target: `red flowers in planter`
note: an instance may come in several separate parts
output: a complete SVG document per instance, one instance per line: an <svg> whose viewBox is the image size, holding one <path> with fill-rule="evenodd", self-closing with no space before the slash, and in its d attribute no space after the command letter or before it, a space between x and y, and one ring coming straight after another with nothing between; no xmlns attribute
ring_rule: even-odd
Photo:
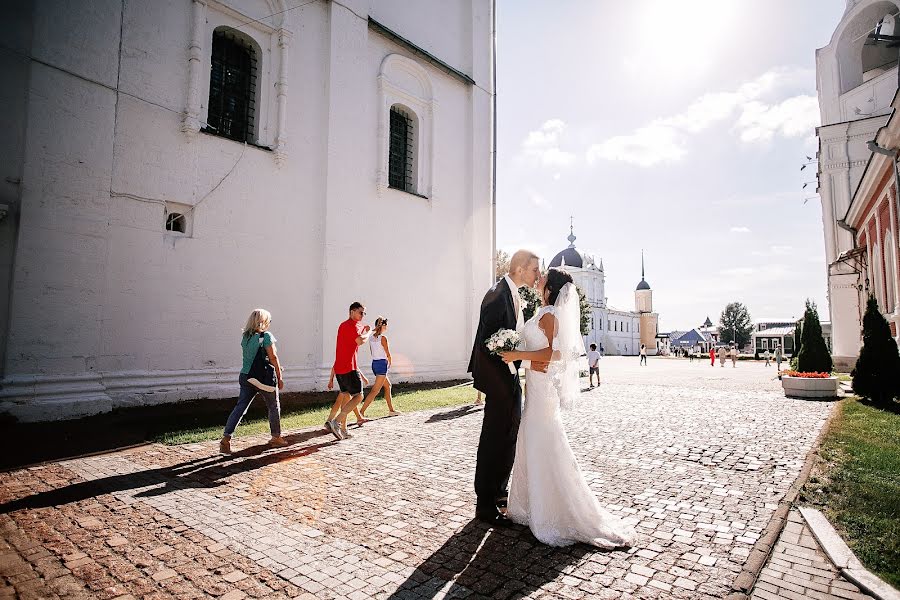
<svg viewBox="0 0 900 600"><path fill-rule="evenodd" d="M822 372L800 372L791 370L781 371L780 375L785 376L795 377L802 378L828 378L832 376L830 373Z"/></svg>

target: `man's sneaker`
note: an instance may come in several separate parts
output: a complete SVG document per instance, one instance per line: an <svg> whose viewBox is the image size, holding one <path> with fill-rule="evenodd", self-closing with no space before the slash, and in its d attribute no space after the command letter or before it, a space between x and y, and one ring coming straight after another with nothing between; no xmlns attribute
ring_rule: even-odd
<svg viewBox="0 0 900 600"><path fill-rule="evenodd" d="M342 426L340 430L341 435L343 439L349 439L353 437L348 431L346 428L346 426Z"/></svg>
<svg viewBox="0 0 900 600"><path fill-rule="evenodd" d="M326 422L326 426L329 431L335 436L337 440L342 440L343 438L340 427L335 420L331 420Z"/></svg>
<svg viewBox="0 0 900 600"><path fill-rule="evenodd" d="M285 447L289 445L289 442L280 436L276 436L271 438L269 442L269 446L274 447Z"/></svg>
<svg viewBox="0 0 900 600"><path fill-rule="evenodd" d="M222 454L231 454L232 452L230 446L230 438L223 438L220 442L219 452Z"/></svg>

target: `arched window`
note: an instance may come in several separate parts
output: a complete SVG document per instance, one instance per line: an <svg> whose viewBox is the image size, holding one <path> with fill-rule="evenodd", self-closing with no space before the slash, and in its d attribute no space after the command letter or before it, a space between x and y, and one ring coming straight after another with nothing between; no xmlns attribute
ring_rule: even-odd
<svg viewBox="0 0 900 600"><path fill-rule="evenodd" d="M416 123L413 112L400 105L395 105L390 108L390 116L388 180L389 187L409 192L416 193Z"/></svg>
<svg viewBox="0 0 900 600"><path fill-rule="evenodd" d="M243 34L229 27L220 27L213 32L207 126L206 131L240 142L255 142L254 124L256 116L257 74L258 52L253 42Z"/></svg>
<svg viewBox="0 0 900 600"><path fill-rule="evenodd" d="M881 0L869 3L856 13L852 19L846 23L840 35L837 51L840 93L845 93L880 75L897 65L897 48L888 48L886 43L874 45L869 42L868 34L874 31L879 22L886 17L889 19L897 13L897 6L892 1Z"/></svg>

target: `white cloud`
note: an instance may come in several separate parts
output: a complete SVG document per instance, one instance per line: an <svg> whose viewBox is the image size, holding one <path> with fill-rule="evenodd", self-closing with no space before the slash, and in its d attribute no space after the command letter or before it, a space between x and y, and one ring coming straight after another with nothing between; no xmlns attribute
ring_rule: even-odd
<svg viewBox="0 0 900 600"><path fill-rule="evenodd" d="M548 211L552 209L552 205L542 194L531 188L526 188L525 193L527 198L532 205L538 208Z"/></svg>
<svg viewBox="0 0 900 600"><path fill-rule="evenodd" d="M818 105L815 97L807 94L796 95L781 100L786 93L795 93L800 86L806 87L814 77L809 69L777 68L739 86L736 91L708 93L694 100L685 110L672 116L656 119L627 135L616 136L588 147L586 157L590 164L602 159L622 161L648 168L659 163L680 161L686 155L689 138L717 124L734 119L733 129L744 143L767 142L777 135L785 137L797 137L810 133L818 122Z"/></svg>
<svg viewBox="0 0 900 600"><path fill-rule="evenodd" d="M739 133L742 142L768 142L776 135L792 138L807 135L819 124L819 109L816 97L809 95L799 95L773 105L757 101L746 102L743 106L742 113L735 124L735 128Z"/></svg>
<svg viewBox="0 0 900 600"><path fill-rule="evenodd" d="M595 144L588 148L586 157L589 165L602 159L623 161L645 167L649 167L662 162L672 162L680 160L686 152L683 136L674 128L657 122L638 129L631 135L613 137L599 144Z"/></svg>
<svg viewBox="0 0 900 600"><path fill-rule="evenodd" d="M550 119L543 124L539 130L529 132L522 144L521 155L532 164L536 164L545 167L564 167L572 164L576 159L576 154L560 150L560 140L567 126L561 119Z"/></svg>
<svg viewBox="0 0 900 600"><path fill-rule="evenodd" d="M729 229L733 233L750 233L750 229L744 226L734 226Z"/></svg>

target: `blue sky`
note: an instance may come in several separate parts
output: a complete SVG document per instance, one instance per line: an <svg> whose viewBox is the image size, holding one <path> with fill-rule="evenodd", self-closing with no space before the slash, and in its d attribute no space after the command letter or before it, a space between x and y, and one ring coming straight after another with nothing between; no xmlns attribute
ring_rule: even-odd
<svg viewBox="0 0 900 600"><path fill-rule="evenodd" d="M826 45L845 8L845 0L564 0L556 1L498 0L498 247L508 251L527 246L548 259L566 246L570 215L574 217L577 248L604 260L608 303L619 308L633 308L633 292L640 277L640 253L643 248L661 331L694 327L709 315L715 322L728 301L746 303L753 319L800 317L806 297L814 298L827 320L824 250L820 206L814 185L815 165L799 170L807 155L815 156L814 128L819 122L815 85L815 49Z"/></svg>

